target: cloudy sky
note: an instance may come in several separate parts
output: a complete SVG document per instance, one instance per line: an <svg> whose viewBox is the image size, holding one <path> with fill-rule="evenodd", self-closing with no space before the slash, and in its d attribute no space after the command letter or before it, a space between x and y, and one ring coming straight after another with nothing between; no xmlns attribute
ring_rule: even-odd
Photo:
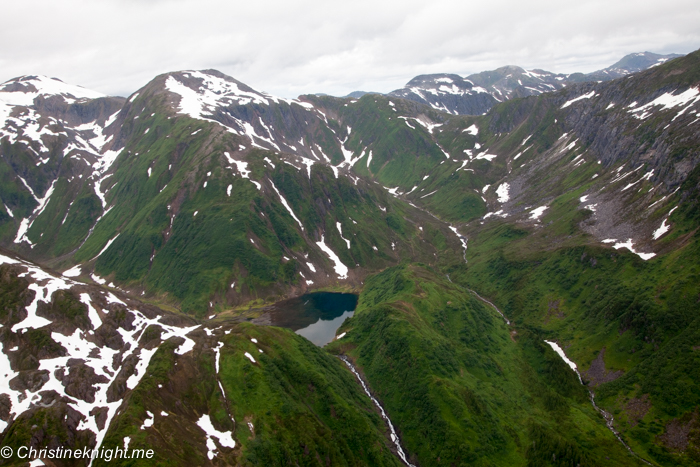
<svg viewBox="0 0 700 467"><path fill-rule="evenodd" d="M339 2L316 0L289 1L263 0L242 2L234 0L61 0L3 2L0 35L0 81L27 74L44 74L108 94L128 96L158 74L174 70L215 68L256 88L284 97L320 92L342 96L354 90L387 92L400 87L417 74L446 72L465 75L509 64L558 72L588 72L603 68L631 52L687 53L700 48L700 10L696 0L577 1L547 0L516 1L512 0L354 1Z"/></svg>

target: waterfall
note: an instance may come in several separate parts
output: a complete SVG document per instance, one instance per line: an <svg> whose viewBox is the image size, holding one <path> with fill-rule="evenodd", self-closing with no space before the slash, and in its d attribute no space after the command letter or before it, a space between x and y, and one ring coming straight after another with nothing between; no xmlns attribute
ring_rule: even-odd
<svg viewBox="0 0 700 467"><path fill-rule="evenodd" d="M634 456L643 462L648 465L652 465L651 463L642 458L627 445L621 437L619 433L614 427L613 422L614 420L613 415L599 407L597 405L594 400L595 394L591 389L588 389L591 402L596 411L602 415L606 422L606 424L609 429L623 446ZM561 347L555 342L545 340L552 348L564 361L577 375L580 382L583 386L583 381L575 363L568 358Z"/></svg>
<svg viewBox="0 0 700 467"><path fill-rule="evenodd" d="M405 454L400 444L400 441L392 423L382 406L371 394L366 384L356 369L348 359L344 356L340 356L340 358L348 367L353 373L359 381L364 391L367 395L378 408L382 417L386 422L390 430L391 438L397 449L398 455L405 464L410 467L415 467L413 464L409 463Z"/></svg>

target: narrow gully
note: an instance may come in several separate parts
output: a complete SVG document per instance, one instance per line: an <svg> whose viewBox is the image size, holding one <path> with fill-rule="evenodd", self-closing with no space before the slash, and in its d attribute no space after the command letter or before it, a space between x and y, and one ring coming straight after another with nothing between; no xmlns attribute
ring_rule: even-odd
<svg viewBox="0 0 700 467"><path fill-rule="evenodd" d="M632 455L649 466L655 465L648 461L632 450L630 446L623 440L619 433L614 427L614 420L613 415L598 406L595 402L595 394L592 390L588 389L591 403L594 408L604 419L608 428L618 440L628 451ZM561 348L554 342L546 341L562 359L574 370L578 377L581 384L584 384L575 363L568 359ZM390 421L377 401L369 393L364 383L352 365L343 357L341 357L361 382L365 391L380 409L383 415L389 424L392 431L392 441L394 438L394 431ZM474 295L480 300L493 308L505 321L509 325L513 325L498 308L493 303L482 297L472 289L464 288ZM463 253L465 264L467 261L466 257L467 243L468 239L460 234L452 224L448 224L448 227L455 233L462 244L464 252ZM425 212L441 222L446 223L429 211L409 202L410 205ZM399 450L400 456L410 467L411 465L405 459L397 438L395 442ZM449 276L450 275L446 275L449 282L453 283Z"/></svg>
<svg viewBox="0 0 700 467"><path fill-rule="evenodd" d="M391 440L394 444L397 450L397 453L401 460L409 467L416 467L409 462L403 450L398 436L391 421L382 406L371 394L366 384L356 369L348 359L344 356L340 356L340 358L353 373L360 383L365 393L369 397L379 410L382 417L387 424L390 430Z"/></svg>
<svg viewBox="0 0 700 467"><path fill-rule="evenodd" d="M618 440L628 451L632 455L649 466L654 465L632 450L630 446L624 441L619 433L614 427L614 419L613 415L598 406L595 402L595 392L587 388L592 406L604 419L608 428L615 436ZM576 364L567 357L559 345L555 342L545 340L562 359L577 375L580 383L584 385ZM471 289L466 289L483 302L489 305L500 315L501 315L508 325L512 324L499 309L491 302L487 300ZM452 282L448 274L447 279Z"/></svg>
<svg viewBox="0 0 700 467"><path fill-rule="evenodd" d="M592 390L587 388L589 393L591 403L594 408L604 419L608 428L615 436L618 440L628 451L632 455L649 466L654 465L632 450L630 446L622 439L618 431L614 427L614 420L613 415L598 406L595 402L595 394ZM567 357L562 348L555 342L544 340L545 341L577 375L580 382L583 386L583 381L575 363Z"/></svg>

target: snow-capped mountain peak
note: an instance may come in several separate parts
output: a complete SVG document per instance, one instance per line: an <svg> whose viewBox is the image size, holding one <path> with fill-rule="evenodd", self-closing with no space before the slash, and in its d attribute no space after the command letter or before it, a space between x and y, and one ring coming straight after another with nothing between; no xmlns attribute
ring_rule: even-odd
<svg viewBox="0 0 700 467"><path fill-rule="evenodd" d="M315 112L315 118L325 118L322 114L315 110L312 104L298 100L281 98L254 89L235 79L215 70L204 70L202 71L184 71L167 74L163 85L166 91L174 94L173 108L178 114L187 115L193 118L218 123L231 133L247 137L251 146L283 152L296 152L293 142L287 142L274 126L268 112L261 111L260 108L278 105L292 107L305 114L302 120L309 118L308 112ZM302 153L303 157L310 157L307 153ZM133 96L130 100L137 98L138 94Z"/></svg>
<svg viewBox="0 0 700 467"><path fill-rule="evenodd" d="M180 96L179 111L194 118L203 119L210 117L216 108L223 107L233 104L244 105L249 103L262 104L269 104L270 100L278 100L259 92L234 79L213 70L206 71L187 71L170 74L167 79L165 85L168 90Z"/></svg>
<svg viewBox="0 0 700 467"><path fill-rule="evenodd" d="M33 104L35 98L39 96L49 97L50 96L61 96L69 104L81 99L92 99L106 96L104 94L78 86L65 83L57 78L51 78L39 75L40 76L24 76L12 79L0 85L0 100L7 104L16 105L29 106Z"/></svg>
<svg viewBox="0 0 700 467"><path fill-rule="evenodd" d="M645 52L627 55L610 67L587 74L578 73L566 74L554 73L539 69L527 70L517 66L510 65L464 77L454 74L434 74L417 76L407 83L405 87L391 92L389 95L404 98L429 105L434 109L454 114L480 115L484 113L494 105L509 99L525 97L559 90L571 84L583 82L608 81L653 67L680 56L676 54L662 55Z"/></svg>
<svg viewBox="0 0 700 467"><path fill-rule="evenodd" d="M455 74L432 74L428 75L419 75L408 82L404 88L389 93L389 95L425 103L437 110L455 114L464 113L481 113L481 107L491 105L495 100L488 95L488 91L482 87L477 85L472 81ZM466 99L471 104L471 100L476 100L477 106L469 105L465 107L459 104Z"/></svg>

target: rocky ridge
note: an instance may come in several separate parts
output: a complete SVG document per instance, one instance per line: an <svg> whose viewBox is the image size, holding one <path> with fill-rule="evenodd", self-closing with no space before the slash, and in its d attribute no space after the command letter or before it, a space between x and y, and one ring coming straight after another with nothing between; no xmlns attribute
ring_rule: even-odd
<svg viewBox="0 0 700 467"><path fill-rule="evenodd" d="M28 439L53 446L158 445L182 466L245 460L271 465L308 452L323 452L328 462L352 457L357 464L395 465L381 420L341 362L288 331L236 322L236 311L321 287L361 287L370 275L375 283L366 295L365 333L353 335L353 321L344 326L349 338L364 340L415 363L399 344L405 328L397 328L397 340L385 343L373 324L379 315L393 326L384 304L411 326L413 300L425 298L420 288L440 286L420 312L441 337L437 355L450 355L450 338L458 338L470 373L503 375L472 346L477 336L455 335L442 319L465 319L460 307L452 307L438 319L433 313L463 294L465 304L515 349L518 337L467 295L465 275L488 291L507 276L569 253L589 277L622 263L640 274L657 274L656 268L673 271L678 253L692 243L698 190L700 79L697 52L616 81L573 84L559 91L505 101L480 116L453 115L404 98L367 94L356 100L306 95L297 100L277 99L213 70L162 74L126 100L93 95L42 77L23 78L4 84L0 195L6 211L0 221L3 256L2 364L7 383L0 404L4 443L16 446ZM603 373L601 393L636 376L603 361L624 345L645 346L649 361L672 352L667 344L656 355L654 346L695 329L683 323L680 331L660 330L655 304L667 302L660 289L643 307L632 300L600 361L590 360L591 370ZM594 294L625 295L601 282L573 279L548 264L544 281L571 280L569 301L555 300L562 309L546 325L568 319L581 288L592 289L585 310L610 303ZM505 255L483 262L495 242L509 243L528 238L526 253L509 263ZM579 383L551 361L552 375L560 374L564 397L581 398ZM489 433L515 451L520 439L538 439L544 428L531 428L529 434ZM425 365L438 376L464 377L460 361ZM565 418L571 405L548 391L542 408ZM494 298L514 326L525 321L518 297L504 306ZM488 95L456 77L445 76L459 92ZM488 406L472 395L464 399L471 409L489 418ZM55 267L61 274L15 256L16 251ZM603 323L617 312L621 298L601 313ZM291 449L283 440L304 435L303 443ZM175 311L165 311L137 300L138 295ZM533 329L528 342L540 342L538 324L528 323ZM552 257L531 259L539 247ZM652 399L655 409L665 392L657 391ZM584 362L589 349L573 348ZM438 343L432 330L420 339ZM481 335L483 349L491 349L488 337ZM684 418L667 426L690 426ZM553 357L540 348L538 360ZM694 310L691 303L670 310ZM518 288L506 284L503 296ZM424 265L389 267L402 262Z"/></svg>
<svg viewBox="0 0 700 467"><path fill-rule="evenodd" d="M434 109L454 114L467 115L482 115L497 103L516 98L520 98L559 90L569 85L584 82L599 82L612 80L656 66L682 55L676 54L660 55L647 52L628 55L610 67L587 74L580 73L560 74L539 69L527 70L517 66L507 66L462 77L452 74L434 74L417 76L407 83L405 87L391 92L387 95L400 97L429 105Z"/></svg>

